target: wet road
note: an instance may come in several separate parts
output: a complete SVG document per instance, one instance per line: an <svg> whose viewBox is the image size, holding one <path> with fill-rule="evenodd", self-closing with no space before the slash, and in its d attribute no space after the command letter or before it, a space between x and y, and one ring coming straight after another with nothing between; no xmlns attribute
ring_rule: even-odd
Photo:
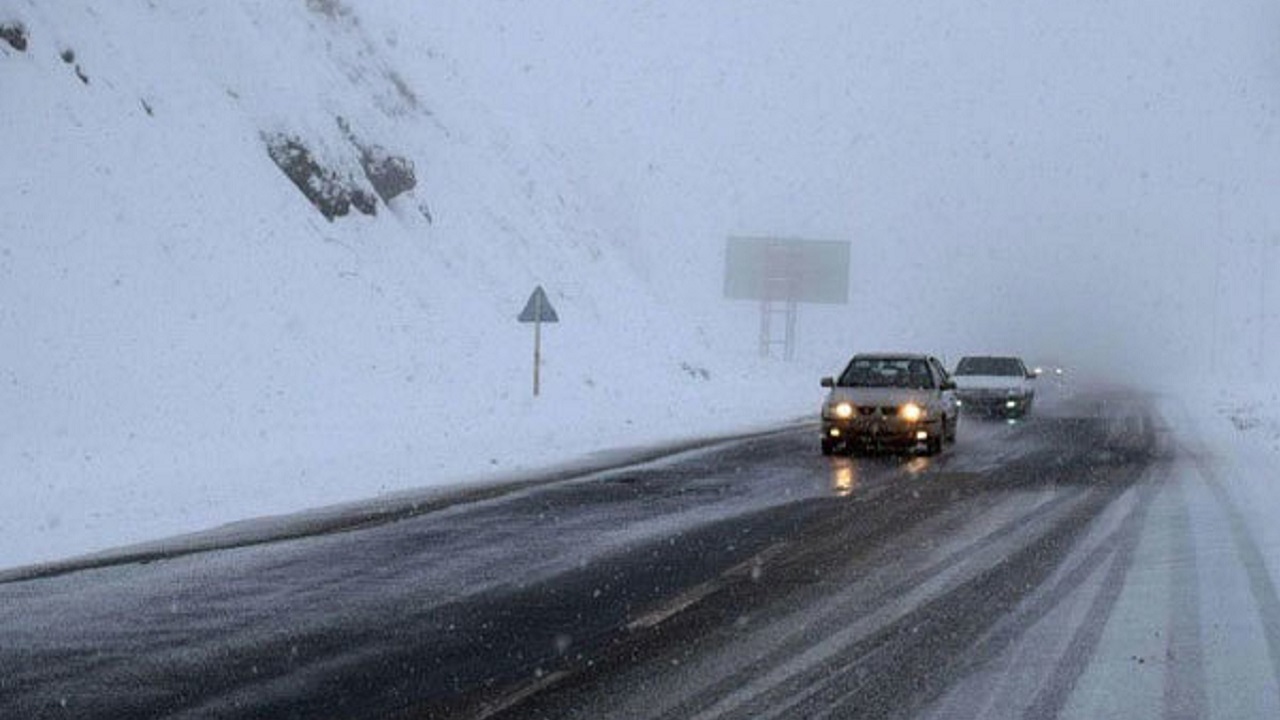
<svg viewBox="0 0 1280 720"><path fill-rule="evenodd" d="M445 508L389 524L317 537L0 584L0 717L490 717L535 718L981 717L1001 693L1020 718L1061 715L1088 670L1105 621L1119 605L1118 580L1128 569L1171 448L1149 403L1133 394L1093 394L1064 401L1020 425L968 422L958 443L938 458L822 458L812 429L792 430ZM1066 629L1044 642L1041 666L1063 666L1018 685L990 685L990 667L1012 667L1049 616Z"/></svg>

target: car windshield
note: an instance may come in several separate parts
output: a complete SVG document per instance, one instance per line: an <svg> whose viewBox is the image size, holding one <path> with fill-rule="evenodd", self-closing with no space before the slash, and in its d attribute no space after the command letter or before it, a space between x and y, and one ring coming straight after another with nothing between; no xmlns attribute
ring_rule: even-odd
<svg viewBox="0 0 1280 720"><path fill-rule="evenodd" d="M954 373L956 375L1003 376L1022 376L1026 374L1023 364L1017 358L1005 357L966 357L959 362Z"/></svg>
<svg viewBox="0 0 1280 720"><path fill-rule="evenodd" d="M888 387L922 389L930 388L934 385L925 360L911 358L854 358L841 376L838 385L845 387Z"/></svg>

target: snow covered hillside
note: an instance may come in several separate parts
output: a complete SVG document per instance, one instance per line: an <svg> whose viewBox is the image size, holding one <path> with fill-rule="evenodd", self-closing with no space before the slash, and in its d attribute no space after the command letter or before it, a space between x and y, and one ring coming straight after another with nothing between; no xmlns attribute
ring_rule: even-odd
<svg viewBox="0 0 1280 720"><path fill-rule="evenodd" d="M555 148L495 119L480 90L468 84L467 69L439 50L433 36L387 9L340 1L0 0L0 454L0 567L45 560L258 515L279 513L413 487L479 478L609 446L773 421L811 410L819 395L815 369L768 366L744 357L691 313L666 305L633 260L634 250L616 241ZM531 330L514 319L536 284L544 284L563 321L544 330L544 398L530 398Z"/></svg>

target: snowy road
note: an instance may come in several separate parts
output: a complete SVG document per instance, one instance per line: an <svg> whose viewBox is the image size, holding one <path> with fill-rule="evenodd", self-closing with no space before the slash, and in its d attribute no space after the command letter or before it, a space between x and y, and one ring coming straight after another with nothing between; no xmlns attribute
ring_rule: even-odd
<svg viewBox="0 0 1280 720"><path fill-rule="evenodd" d="M395 523L332 535L0 585L0 717L562 717L569 718L946 717L1273 717L1279 715L1280 604L1266 559L1270 545L1235 477L1266 470L1267 455L1232 460L1205 448L1224 446L1181 405L1115 392L1075 397L1018 426L969 422L956 445L939 458L821 458L811 430L796 430L685 453L660 461L460 504Z"/></svg>

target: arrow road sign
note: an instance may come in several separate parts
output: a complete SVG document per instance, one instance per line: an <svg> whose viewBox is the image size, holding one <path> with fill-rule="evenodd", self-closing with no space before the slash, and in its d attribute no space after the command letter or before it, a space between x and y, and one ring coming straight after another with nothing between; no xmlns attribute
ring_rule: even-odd
<svg viewBox="0 0 1280 720"><path fill-rule="evenodd" d="M518 317L518 321L522 323L534 323L535 327L534 340L533 379L533 393L536 398L540 393L541 332L540 328L543 322L553 323L558 322L558 317L543 289L539 284L531 295L523 311Z"/></svg>
<svg viewBox="0 0 1280 720"><path fill-rule="evenodd" d="M535 288L518 320L523 323L558 322L558 317L543 289L540 285Z"/></svg>

